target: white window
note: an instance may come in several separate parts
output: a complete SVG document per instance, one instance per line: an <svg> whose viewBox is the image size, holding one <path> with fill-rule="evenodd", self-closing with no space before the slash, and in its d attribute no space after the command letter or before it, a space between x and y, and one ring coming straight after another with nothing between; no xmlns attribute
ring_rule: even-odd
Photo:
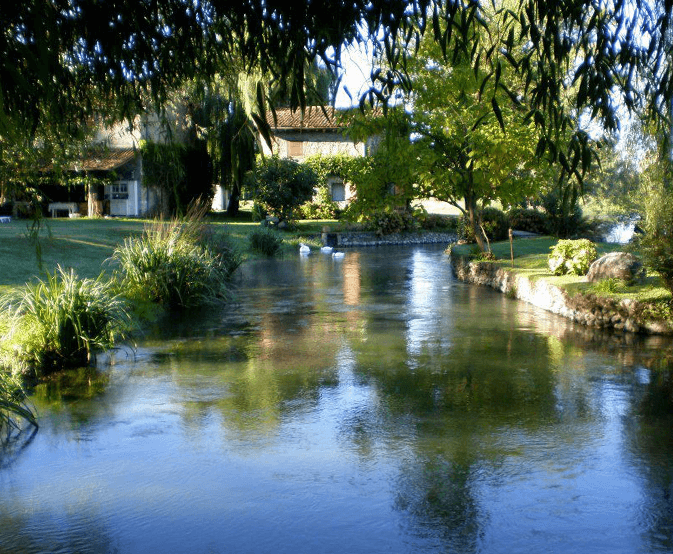
<svg viewBox="0 0 673 554"><path fill-rule="evenodd" d="M125 183L117 183L112 185L111 196L112 199L128 199L128 185Z"/></svg>
<svg viewBox="0 0 673 554"><path fill-rule="evenodd" d="M345 193L345 185L341 182L333 182L331 185L331 196L333 201L337 202L341 202L346 200Z"/></svg>

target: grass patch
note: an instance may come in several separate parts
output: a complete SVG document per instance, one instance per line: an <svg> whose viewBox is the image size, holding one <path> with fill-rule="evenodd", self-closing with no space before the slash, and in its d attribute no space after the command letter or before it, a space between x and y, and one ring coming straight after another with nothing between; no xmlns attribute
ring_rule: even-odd
<svg viewBox="0 0 673 554"><path fill-rule="evenodd" d="M261 226L251 232L249 236L250 247L254 251L269 257L275 256L281 248L282 242L282 238L278 232L272 229Z"/></svg>
<svg viewBox="0 0 673 554"><path fill-rule="evenodd" d="M112 256L116 248L128 238L141 237L149 220L115 218L103 219L76 218L72 219L43 219L39 236L42 255L42 271L38 267L35 244L27 237L31 221L14 219L11 223L0 225L0 294L16 290L35 277L46 278L47 273L53 273L59 265L64 268L73 268L80 277L95 279L103 272L112 275L113 267L105 262ZM259 258L265 255L252 252L249 245L249 235L260 227L259 222L253 222L249 211L242 211L236 218L230 218L222 214L209 214L205 221L216 235L227 235L230 245L241 254L241 260ZM293 253L298 247L299 242L319 246L321 233L324 226L329 226L332 232L346 230L346 224L335 220L296 221L295 228L279 233L283 240L282 253Z"/></svg>
<svg viewBox="0 0 673 554"><path fill-rule="evenodd" d="M138 220L77 218L72 220L43 220L39 239L42 252L42 272L38 267L35 244L28 238L28 223L24 220L14 220L10 223L0 225L0 293L7 292L21 286L36 276L45 277L48 272L52 274L58 265L65 268L73 268L81 278L96 278L103 270L107 270L103 262L111 256L116 246L127 237L140 235L143 229L143 222Z"/></svg>
<svg viewBox="0 0 673 554"><path fill-rule="evenodd" d="M517 239L513 240L514 259L513 268L510 256L510 241L504 241L490 244L496 260L492 262L515 273L524 275L533 281L543 278L550 283L564 289L572 296L580 293L620 299L631 299L646 303L658 303L671 301L671 293L665 288L659 275L647 267L647 277L642 283L614 288L614 290L606 290L610 285L599 285L587 282L584 277L570 275L554 276L548 266L548 255L558 240L552 237L539 237L528 239ZM609 243L595 243L599 257L607 253L624 250L624 245ZM465 257L471 257L474 245L466 244L464 245L454 245L451 250L452 254Z"/></svg>

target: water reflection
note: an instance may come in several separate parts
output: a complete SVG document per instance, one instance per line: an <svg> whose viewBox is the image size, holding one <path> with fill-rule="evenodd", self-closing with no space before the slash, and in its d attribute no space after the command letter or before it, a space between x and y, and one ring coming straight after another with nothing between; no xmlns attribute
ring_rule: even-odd
<svg viewBox="0 0 673 554"><path fill-rule="evenodd" d="M238 303L224 310L172 315L170 325L158 325L139 347L135 360L121 354L103 371L108 381L93 394L54 401L54 393L35 397L44 424L32 445L0 474L3 499L0 514L0 546L27 552L75 549L84 552L218 552L344 552L416 552L668 552L672 547L673 375L666 359L672 349L669 340L593 332L494 292L454 281L446 258L438 248L381 248L348 253L340 263L325 256L256 262L245 267L239 281ZM37 531L54 529L52 542ZM93 538L89 546L81 544L85 533Z"/></svg>

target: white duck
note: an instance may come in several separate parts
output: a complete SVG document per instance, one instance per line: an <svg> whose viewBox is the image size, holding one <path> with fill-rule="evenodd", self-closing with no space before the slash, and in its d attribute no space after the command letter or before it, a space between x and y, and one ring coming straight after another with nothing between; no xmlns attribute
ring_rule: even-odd
<svg viewBox="0 0 673 554"><path fill-rule="evenodd" d="M311 251L309 246L303 243L300 243L300 246L299 251L301 255L309 255Z"/></svg>
<svg viewBox="0 0 673 554"><path fill-rule="evenodd" d="M331 254L333 251L333 247L329 246L322 246L320 250L323 253L327 254Z"/></svg>
<svg viewBox="0 0 673 554"><path fill-rule="evenodd" d="M339 251L335 251L334 253L333 251L332 257L335 259L340 259L344 258L345 254L344 252Z"/></svg>

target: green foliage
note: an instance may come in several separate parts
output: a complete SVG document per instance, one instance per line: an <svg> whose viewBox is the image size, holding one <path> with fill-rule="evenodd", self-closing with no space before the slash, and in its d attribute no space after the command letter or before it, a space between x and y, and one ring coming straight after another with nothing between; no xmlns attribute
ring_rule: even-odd
<svg viewBox="0 0 673 554"><path fill-rule="evenodd" d="M212 169L205 142L197 141L189 145L173 143L159 143L151 141L141 141L140 147L143 158L143 177L145 185L160 191L162 203L161 209L162 215L184 213L193 202L199 199L206 201L213 197L212 179Z"/></svg>
<svg viewBox="0 0 673 554"><path fill-rule="evenodd" d="M557 244L551 248L551 252L548 257L548 265L550 270L556 275L564 275L568 274L581 276L587 273L591 264L597 257L596 245L587 239L579 239L577 240L559 240Z"/></svg>
<svg viewBox="0 0 673 554"><path fill-rule="evenodd" d="M650 185L646 191L645 206L644 234L637 240L637 246L647 265L659 273L663 282L667 289L673 292L673 192L664 184L670 181L671 170L668 164L660 163L650 169L649 173L646 177Z"/></svg>
<svg viewBox="0 0 673 554"><path fill-rule="evenodd" d="M229 216L237 215L245 174L254 168L255 160L256 133L251 117L246 111L242 101L236 97L242 95L239 83L231 83L219 76L207 84L195 83L190 92L197 106L192 112L193 123L199 130L199 136L204 135L208 151L213 163L213 181L218 183L230 192L230 200L226 210Z"/></svg>
<svg viewBox="0 0 673 554"><path fill-rule="evenodd" d="M259 164L253 173L249 174L247 183L253 192L255 201L261 205L272 215L277 216L281 221L292 220L294 210L312 198L317 182L317 177L315 173L310 167L302 165L291 159L282 159L274 156Z"/></svg>
<svg viewBox="0 0 673 554"><path fill-rule="evenodd" d="M561 183L555 188L541 196L541 205L547 217L547 231L550 235L564 239L577 237L587 232L588 228L588 224L583 215L582 210L578 203L579 197L579 189L572 184L566 183Z"/></svg>
<svg viewBox="0 0 673 554"><path fill-rule="evenodd" d="M475 41L480 41L485 49L473 51L473 57L462 55L449 59L443 57L442 46L431 40L425 39L421 41L417 54L409 65L414 87L412 124L415 133L417 180L421 195L446 201L466 214L470 229L463 232L469 240L475 240L481 249L486 250L481 226L487 227L494 222L481 222L481 211L493 201L499 201L503 205L510 205L535 192L543 177L540 161L535 155L537 136L534 123L524 116L525 108L520 101L525 85L498 57L498 48L487 46L500 35L499 29L508 25L501 12L487 12L484 24L497 32L489 33L474 20L470 33ZM455 34L448 33L456 43L462 40ZM501 237L500 229L494 228L492 232ZM506 87L499 86L499 80L508 83ZM472 67L476 58L479 68Z"/></svg>
<svg viewBox="0 0 673 554"><path fill-rule="evenodd" d="M120 265L124 284L131 295L173 308L189 307L201 304L215 302L228 297L228 280L240 261L240 254L221 239L204 239L204 224L199 220L182 220L175 218L168 222L157 220L147 225L141 237L125 239L123 244L115 249L113 257Z"/></svg>
<svg viewBox="0 0 673 554"><path fill-rule="evenodd" d="M312 200L304 204L300 208L300 212L303 219L334 219L338 217L341 211L337 203L332 200L330 190L328 186L319 186L316 194Z"/></svg>
<svg viewBox="0 0 673 554"><path fill-rule="evenodd" d="M261 205L255 202L252 207L251 214L252 221L261 221L265 220L268 214L267 210Z"/></svg>
<svg viewBox="0 0 673 554"><path fill-rule="evenodd" d="M83 366L90 362L96 350L106 350L112 348L131 326L126 304L116 289L115 283L101 275L95 279L79 279L73 270L67 271L59 266L53 274L47 274L46 280L28 284L16 294L4 297L1 303L8 317L8 325L1 341L0 353L3 359L2 365L12 368L14 373L41 375L65 368Z"/></svg>
<svg viewBox="0 0 673 554"><path fill-rule="evenodd" d="M0 445L7 444L22 428L22 421L27 422L37 428L38 424L34 413L25 403L26 396L20 383L20 379L16 376L1 368L0 369Z"/></svg>
<svg viewBox="0 0 673 554"><path fill-rule="evenodd" d="M546 234L548 231L548 219L546 215L540 211L535 209L513 208L507 212L507 218L512 229L539 234Z"/></svg>
<svg viewBox="0 0 673 554"><path fill-rule="evenodd" d="M198 239L198 244L215 257L216 265L227 280L231 279L233 275L243 262L243 255L235 245L229 233L215 230L209 226L203 226L202 230Z"/></svg>
<svg viewBox="0 0 673 554"><path fill-rule="evenodd" d="M592 287L594 291L600 294L611 294L625 292L627 284L624 280L616 278L607 278L599 281L595 283Z"/></svg>
<svg viewBox="0 0 673 554"><path fill-rule="evenodd" d="M356 112L350 115L348 122L350 137L365 142L375 136L378 140L371 155L353 159L349 167L348 180L355 188L356 193L355 198L349 205L345 216L352 221L366 219L369 212L390 208L409 208L411 201L416 197L415 182L415 167L416 159L415 148L410 140L411 128L408 114L403 109L390 109L385 115L378 111Z"/></svg>
<svg viewBox="0 0 673 554"><path fill-rule="evenodd" d="M378 236L389 235L389 234L413 231L417 230L419 226L412 213L406 210L398 210L388 207L383 209L372 212L369 216L365 224L367 229L374 231Z"/></svg>
<svg viewBox="0 0 673 554"><path fill-rule="evenodd" d="M306 158L303 163L315 172L317 179L317 190L313 199L300 207L303 219L334 219L340 216L341 210L338 204L332 200L329 177L340 179L344 183L351 182L354 170L358 163L357 158L345 154L329 155L318 154Z"/></svg>
<svg viewBox="0 0 673 554"><path fill-rule="evenodd" d="M349 179L353 169L353 165L357 163L355 157L343 154L329 155L315 154L304 159L303 164L308 166L316 173L318 186L327 186L329 177L337 177L345 181Z"/></svg>
<svg viewBox="0 0 673 554"><path fill-rule="evenodd" d="M486 207L481 212L481 224L489 241L499 241L508 239L509 222L505 213L498 209L493 207ZM458 238L470 242L475 242L475 237L473 229L467 216L464 214L460 216L458 226Z"/></svg>
<svg viewBox="0 0 673 554"><path fill-rule="evenodd" d="M415 213L414 216L419 223L421 228L425 230L436 230L457 232L458 224L459 219L457 217L441 215L442 214L429 214L423 211L419 213Z"/></svg>
<svg viewBox="0 0 673 554"><path fill-rule="evenodd" d="M251 249L254 251L270 257L276 255L280 249L282 244L282 239L277 232L265 227L259 227L251 232L249 235L249 241Z"/></svg>

